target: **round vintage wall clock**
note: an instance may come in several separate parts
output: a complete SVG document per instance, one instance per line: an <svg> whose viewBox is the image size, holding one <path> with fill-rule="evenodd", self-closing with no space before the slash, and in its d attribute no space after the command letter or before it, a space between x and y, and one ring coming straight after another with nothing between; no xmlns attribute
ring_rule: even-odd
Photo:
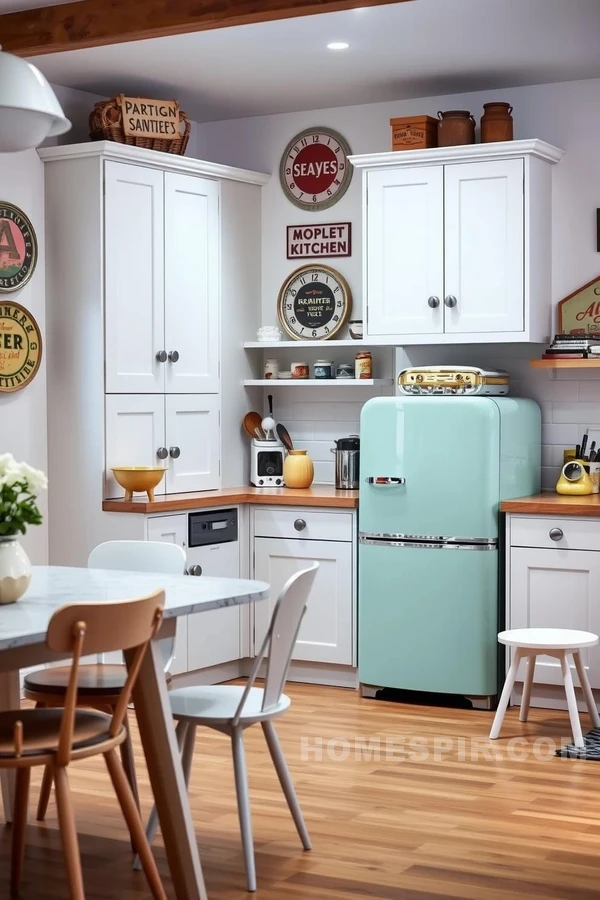
<svg viewBox="0 0 600 900"><path fill-rule="evenodd" d="M350 288L340 273L329 267L322 265L308 265L296 269L282 285L278 300L278 315L282 326L289 336L298 340L322 340L330 338L344 325L351 311L352 299Z"/></svg>
<svg viewBox="0 0 600 900"><path fill-rule="evenodd" d="M7 293L20 289L31 277L37 262L37 242L34 229L28 217L17 207L12 204L0 201L0 293Z"/></svg>
<svg viewBox="0 0 600 900"><path fill-rule="evenodd" d="M40 367L42 356L42 340L40 330L34 317L22 306L9 300L0 300L0 392L13 392L23 389L36 375Z"/></svg>
<svg viewBox="0 0 600 900"><path fill-rule="evenodd" d="M340 134L326 127L314 127L301 132L289 143L285 150L280 163L280 178L282 187L289 200L301 209L314 211L325 209L335 204L345 193L352 179L353 167L347 158L351 153L349 145Z"/></svg>

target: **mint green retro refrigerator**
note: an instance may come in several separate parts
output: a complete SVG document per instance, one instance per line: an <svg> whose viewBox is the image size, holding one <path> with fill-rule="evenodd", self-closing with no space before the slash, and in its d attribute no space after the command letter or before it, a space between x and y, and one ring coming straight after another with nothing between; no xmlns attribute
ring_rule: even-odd
<svg viewBox="0 0 600 900"><path fill-rule="evenodd" d="M532 400L504 397L410 396L369 400L362 409L359 520L359 679L362 685L480 697L494 697L498 688L498 652L497 637L500 601L499 501L535 493L539 490L541 429L540 409Z"/></svg>

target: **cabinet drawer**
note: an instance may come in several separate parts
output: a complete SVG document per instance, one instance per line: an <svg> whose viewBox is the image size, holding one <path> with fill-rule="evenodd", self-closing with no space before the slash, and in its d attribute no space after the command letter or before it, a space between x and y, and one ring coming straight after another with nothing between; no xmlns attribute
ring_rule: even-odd
<svg viewBox="0 0 600 900"><path fill-rule="evenodd" d="M511 546L532 547L555 549L600 550L600 519L595 520L561 516L551 517L527 517L511 516ZM550 532L554 530L560 530L563 535L557 539L551 539Z"/></svg>
<svg viewBox="0 0 600 900"><path fill-rule="evenodd" d="M262 508L256 508L254 514L255 537L271 537L351 542L353 538L353 518L351 513L343 513L315 511L309 508L278 509Z"/></svg>

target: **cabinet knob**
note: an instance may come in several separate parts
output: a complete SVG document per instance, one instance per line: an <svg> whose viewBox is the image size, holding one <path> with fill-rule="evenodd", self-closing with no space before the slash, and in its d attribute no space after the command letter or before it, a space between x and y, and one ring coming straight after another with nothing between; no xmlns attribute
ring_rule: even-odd
<svg viewBox="0 0 600 900"><path fill-rule="evenodd" d="M168 451L166 447L159 447L157 450L156 454L158 458L162 460L166 459L168 455Z"/></svg>
<svg viewBox="0 0 600 900"><path fill-rule="evenodd" d="M173 459L177 459L180 457L181 453L180 448L176 446L172 446L174 447L169 448L169 454Z"/></svg>
<svg viewBox="0 0 600 900"><path fill-rule="evenodd" d="M451 308L455 308L457 305L457 298L453 295L447 295L444 300L446 307Z"/></svg>
<svg viewBox="0 0 600 900"><path fill-rule="evenodd" d="M434 309L439 307L440 303L439 297L435 296L430 296L428 299L428 304L430 308Z"/></svg>
<svg viewBox="0 0 600 900"><path fill-rule="evenodd" d="M197 564L193 564L195 565L190 566L188 570L188 575L193 576L201 576L203 573L201 565Z"/></svg>
<svg viewBox="0 0 600 900"><path fill-rule="evenodd" d="M556 541L561 540L564 536L563 530L559 528L555 527L549 531L549 536L551 540Z"/></svg>
<svg viewBox="0 0 600 900"><path fill-rule="evenodd" d="M300 518L295 520L294 524L294 528L298 531L303 531L306 527L306 521Z"/></svg>
<svg viewBox="0 0 600 900"><path fill-rule="evenodd" d="M156 353L156 360L161 363L165 363L167 360L167 353L165 350L161 350Z"/></svg>
<svg viewBox="0 0 600 900"><path fill-rule="evenodd" d="M173 350L168 353L168 360L172 363L176 363L179 359L179 353L177 350Z"/></svg>

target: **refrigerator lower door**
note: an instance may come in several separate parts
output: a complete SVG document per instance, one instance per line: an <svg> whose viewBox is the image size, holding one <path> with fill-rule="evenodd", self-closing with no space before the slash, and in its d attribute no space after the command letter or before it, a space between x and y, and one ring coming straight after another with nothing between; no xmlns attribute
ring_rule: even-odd
<svg viewBox="0 0 600 900"><path fill-rule="evenodd" d="M468 696L492 696L497 690L498 549L439 549L382 545L361 545L359 551L359 680L364 685L430 692L460 694Z"/></svg>

